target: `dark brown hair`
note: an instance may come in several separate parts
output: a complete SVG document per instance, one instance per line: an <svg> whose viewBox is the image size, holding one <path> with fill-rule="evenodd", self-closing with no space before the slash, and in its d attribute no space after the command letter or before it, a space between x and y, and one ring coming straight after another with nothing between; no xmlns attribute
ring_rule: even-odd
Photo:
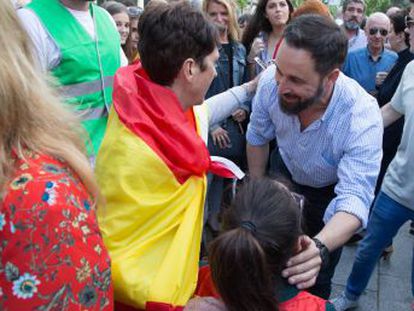
<svg viewBox="0 0 414 311"><path fill-rule="evenodd" d="M403 33L404 37L405 44L409 47L409 36L405 31L406 26L405 21L405 16L407 16L408 12L402 10L389 16L390 21L393 25L394 33L397 34Z"/></svg>
<svg viewBox="0 0 414 311"><path fill-rule="evenodd" d="M248 52L250 50L252 42L258 35L261 31L268 33L272 32L272 26L266 16L266 7L268 0L259 0L256 9L249 22L243 34L242 38L242 42ZM284 0L287 2L289 9L289 19L288 21L289 23L290 17L294 10L294 8L290 0Z"/></svg>
<svg viewBox="0 0 414 311"><path fill-rule="evenodd" d="M138 50L142 64L151 79L155 82L162 85L171 85L176 77L186 59L191 58L195 60L203 70L203 62L205 57L213 52L216 47L217 34L214 26L207 21L202 12L194 8L187 1L168 4L159 2L147 7L139 19L138 30L139 35Z"/></svg>
<svg viewBox="0 0 414 311"><path fill-rule="evenodd" d="M223 219L224 223L224 232L211 243L209 261L211 268L213 281L226 306L229 311L249 311L253 310L268 311L278 310L276 294L281 271L294 251L300 232L300 223L299 208L292 195L286 187L268 178L248 181L237 196L232 206L226 211Z"/></svg>
<svg viewBox="0 0 414 311"><path fill-rule="evenodd" d="M315 63L315 69L322 77L334 69L341 67L347 54L348 44L348 40L346 35L342 29L330 18L321 15L311 14L306 14L295 18L288 24L284 31L284 39L287 45L299 49L307 50L311 55Z"/></svg>
<svg viewBox="0 0 414 311"><path fill-rule="evenodd" d="M124 13L128 15L129 19L131 20L131 19L128 13L128 9L123 3L115 1L106 1L100 6L103 8L112 16L113 16L120 13ZM129 27L129 32L128 37L125 43L120 45L129 61L132 49L130 38L131 36L131 27Z"/></svg>

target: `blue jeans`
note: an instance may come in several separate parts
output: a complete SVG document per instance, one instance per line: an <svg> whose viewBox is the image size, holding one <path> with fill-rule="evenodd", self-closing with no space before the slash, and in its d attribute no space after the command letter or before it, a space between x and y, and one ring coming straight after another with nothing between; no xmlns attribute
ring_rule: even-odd
<svg viewBox="0 0 414 311"><path fill-rule="evenodd" d="M402 225L409 220L414 220L414 211L398 203L381 191L377 197L367 227L367 233L365 237L359 245L351 273L348 279L345 293L348 298L352 300L357 300L366 287L377 262L381 256L382 252L387 246L391 244L392 240ZM412 273L412 290L413 292L414 279L413 270Z"/></svg>

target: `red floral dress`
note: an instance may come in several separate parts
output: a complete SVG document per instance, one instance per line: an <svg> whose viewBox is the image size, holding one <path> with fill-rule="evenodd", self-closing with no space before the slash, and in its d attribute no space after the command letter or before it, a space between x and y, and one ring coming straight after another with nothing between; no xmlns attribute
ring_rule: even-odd
<svg viewBox="0 0 414 311"><path fill-rule="evenodd" d="M0 310L113 310L113 298L109 257L101 237L91 199L86 189L74 172L62 163L46 155L27 154L26 161L15 159L16 172L3 193L0 209Z"/></svg>

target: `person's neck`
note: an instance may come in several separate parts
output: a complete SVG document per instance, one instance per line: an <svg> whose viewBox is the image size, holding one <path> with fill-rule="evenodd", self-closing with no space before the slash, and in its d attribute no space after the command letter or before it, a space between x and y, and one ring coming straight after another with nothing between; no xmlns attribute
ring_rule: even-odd
<svg viewBox="0 0 414 311"><path fill-rule="evenodd" d="M384 48L383 47L379 48L376 47L368 46L368 49L373 60L376 61L380 56Z"/></svg>
<svg viewBox="0 0 414 311"><path fill-rule="evenodd" d="M348 39L350 39L356 36L358 32L359 29L347 29L345 26L344 28L347 35Z"/></svg>
<svg viewBox="0 0 414 311"><path fill-rule="evenodd" d="M402 43L398 45L395 50L396 53L399 53L407 49L409 46L408 46L404 43Z"/></svg>
<svg viewBox="0 0 414 311"><path fill-rule="evenodd" d="M272 28L272 30L269 34L269 39L272 39L276 41L280 39L282 36L284 28L284 26L280 25L282 26L277 26Z"/></svg>
<svg viewBox="0 0 414 311"><path fill-rule="evenodd" d="M225 44L229 43L229 40L227 31L223 31L221 32L220 32L219 36L219 40L220 44Z"/></svg>
<svg viewBox="0 0 414 311"><path fill-rule="evenodd" d="M299 113L298 116L301 126L301 130L303 131L304 130L311 124L315 121L321 118L327 109L333 93L334 88L334 84L328 86L328 89L325 94L318 103L316 103L304 110Z"/></svg>
<svg viewBox="0 0 414 311"><path fill-rule="evenodd" d="M188 93L186 89L179 83L176 81L175 80L171 86L165 86L175 93L182 108L184 112L188 111L193 105L188 97Z"/></svg>
<svg viewBox="0 0 414 311"><path fill-rule="evenodd" d="M88 11L90 2L89 1L81 0L60 0L61 3L66 7L73 10L80 11Z"/></svg>

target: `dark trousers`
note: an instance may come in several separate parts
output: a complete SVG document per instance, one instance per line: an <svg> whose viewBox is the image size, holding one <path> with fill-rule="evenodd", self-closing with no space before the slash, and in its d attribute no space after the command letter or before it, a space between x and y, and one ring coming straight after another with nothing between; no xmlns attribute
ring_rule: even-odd
<svg viewBox="0 0 414 311"><path fill-rule="evenodd" d="M313 237L321 231L324 227L323 216L328 205L335 196L334 189L335 185L331 185L326 187L317 188L301 185L293 181L291 175L283 161L277 149L275 149L271 155L270 174L283 182L284 180L291 188L291 190L304 196L305 198L305 202L302 213L303 230L308 236ZM336 265L338 264L341 254L343 248L340 248L330 253L329 264L322 269L319 273L316 283L312 288L308 289L309 292L325 299L329 298L331 291L331 280L334 274Z"/></svg>

